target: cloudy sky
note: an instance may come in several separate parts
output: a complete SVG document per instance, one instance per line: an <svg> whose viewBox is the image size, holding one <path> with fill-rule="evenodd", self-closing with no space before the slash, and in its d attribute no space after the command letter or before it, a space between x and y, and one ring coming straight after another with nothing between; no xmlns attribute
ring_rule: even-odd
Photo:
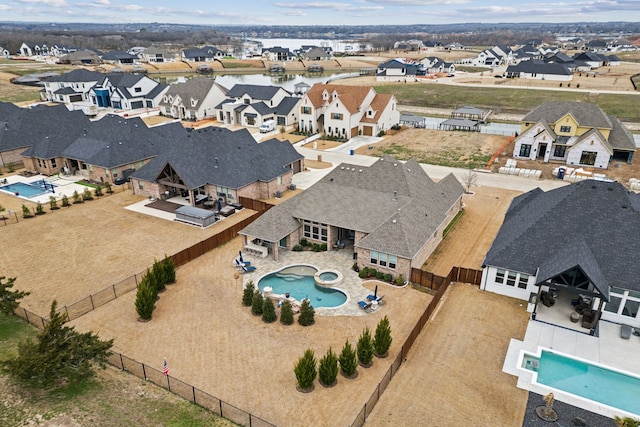
<svg viewBox="0 0 640 427"><path fill-rule="evenodd" d="M156 22L198 24L306 25L323 24L349 25L370 24L432 24L478 22L488 23L505 22L573 22L640 21L640 0L358 0L336 1L300 0L277 1L271 0L172 0L0 0L0 21L79 22Z"/></svg>

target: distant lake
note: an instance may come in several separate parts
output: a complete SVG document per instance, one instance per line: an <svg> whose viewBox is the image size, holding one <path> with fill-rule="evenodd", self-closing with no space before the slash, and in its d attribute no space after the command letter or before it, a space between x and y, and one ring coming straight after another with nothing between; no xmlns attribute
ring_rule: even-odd
<svg viewBox="0 0 640 427"><path fill-rule="evenodd" d="M338 78L344 78L352 76L358 76L359 72L343 73L330 72L322 73L294 73L272 74L267 73L233 74L219 74L217 73L206 75L213 78L220 84L228 89L232 88L236 84L246 84L267 86L269 85L282 87L289 91L293 91L295 84L302 82L309 84L311 86L316 83L325 83L330 80ZM173 83L182 79L188 79L194 77L194 73L183 76L149 76L162 83Z"/></svg>

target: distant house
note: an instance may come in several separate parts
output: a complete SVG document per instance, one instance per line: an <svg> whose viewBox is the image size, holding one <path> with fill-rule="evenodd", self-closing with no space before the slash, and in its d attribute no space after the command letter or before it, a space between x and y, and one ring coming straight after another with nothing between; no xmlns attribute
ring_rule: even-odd
<svg viewBox="0 0 640 427"><path fill-rule="evenodd" d="M201 48L193 48L183 49L181 52L181 58L183 61L194 62L210 62L219 59L223 58L226 54L221 50L213 46L206 46Z"/></svg>
<svg viewBox="0 0 640 427"><path fill-rule="evenodd" d="M396 58L385 62L378 65L376 73L376 81L407 81L407 79L414 81L417 75L425 75L420 63L400 58Z"/></svg>
<svg viewBox="0 0 640 427"><path fill-rule="evenodd" d="M578 63L581 62L588 64L592 68L598 68L604 66L607 61L607 59L605 55L594 52L582 52L574 55L573 58L574 62Z"/></svg>
<svg viewBox="0 0 640 427"><path fill-rule="evenodd" d="M98 64L102 63L101 57L102 53L91 50L86 49L84 50L80 50L73 52L68 53L59 58L58 63L62 64L79 65L87 65Z"/></svg>
<svg viewBox="0 0 640 427"><path fill-rule="evenodd" d="M272 208L240 232L245 246L256 240L269 247L272 257L277 260L281 252L291 250L304 239L319 245L325 244L328 250L348 250L353 252L353 258L360 268L369 267L398 278L409 280L412 268L420 268L442 239L445 228L462 208L463 188L451 173L436 184L424 171L418 162L412 159L404 163L386 155L370 166L342 163L318 182L303 192ZM375 209L369 209L373 200L375 200ZM336 201L349 201L340 204L336 209Z"/></svg>
<svg viewBox="0 0 640 427"><path fill-rule="evenodd" d="M413 114L400 114L399 125L403 126L415 128L426 128L426 118L422 116L418 116Z"/></svg>
<svg viewBox="0 0 640 427"><path fill-rule="evenodd" d="M27 57L40 56L45 56L49 55L49 50L48 45L44 44L22 43L19 49L19 55Z"/></svg>
<svg viewBox="0 0 640 427"><path fill-rule="evenodd" d="M6 58L9 58L10 54L9 50L4 48L1 45L0 48L0 56L2 56Z"/></svg>
<svg viewBox="0 0 640 427"><path fill-rule="evenodd" d="M420 60L423 70L428 74L440 74L444 73L451 74L455 73L456 68L454 63L447 62L438 57L430 56L431 57L426 57Z"/></svg>
<svg viewBox="0 0 640 427"><path fill-rule="evenodd" d="M172 62L173 58L169 55L167 53L165 50L153 47L149 48L140 53L142 61L149 63L157 63Z"/></svg>
<svg viewBox="0 0 640 427"><path fill-rule="evenodd" d="M480 124L484 122L489 113L481 109L471 106L463 106L451 112L450 118L440 123L438 128L442 130L455 131L473 131L480 132Z"/></svg>
<svg viewBox="0 0 640 427"><path fill-rule="evenodd" d="M225 204L230 202L238 203L240 196L255 199L265 199L285 190L291 185L293 175L304 170L304 156L298 153L291 144L284 144L274 138L258 144L247 130L232 131L221 128L210 127L188 133L184 132L172 138L171 145L138 170L131 174L131 178L135 194L164 199L185 193L193 205L199 200L220 200Z"/></svg>
<svg viewBox="0 0 640 427"><path fill-rule="evenodd" d="M373 88L362 86L353 86L322 84L314 84L310 90L304 95L300 104L299 127L301 132L322 133L345 139L349 139L357 135L374 136L386 130L399 123L400 114L397 108L397 101L393 95L377 94Z"/></svg>
<svg viewBox="0 0 640 427"><path fill-rule="evenodd" d="M202 77L195 77L183 82L175 83L170 85L159 103L161 114L183 120L201 120L207 118L216 118L216 113L215 109L225 98L228 90L219 84L213 79Z"/></svg>
<svg viewBox="0 0 640 427"><path fill-rule="evenodd" d="M538 188L515 198L505 215L504 221L483 262L483 273L480 289L528 301L532 318L556 324L562 318L569 324L568 317L558 317L560 313L575 312L578 300L589 301L583 309L595 315L590 317L595 321L579 324L593 335L597 330L598 319L640 327L640 265L637 261L637 255L640 250L640 195L630 192L622 184L587 180L545 192ZM548 307L541 307L544 294L551 294L554 304L547 303ZM559 314L542 319L539 308Z"/></svg>
<svg viewBox="0 0 640 427"><path fill-rule="evenodd" d="M511 65L506 68L505 77L510 78L517 78L543 80L564 81L571 81L573 78L573 74L567 65L559 63L547 63L540 60L528 60L526 61L522 61L515 65Z"/></svg>
<svg viewBox="0 0 640 427"><path fill-rule="evenodd" d="M607 42L605 40L599 39L594 39L596 40L591 40L587 42L584 46L584 49L589 51L598 52L606 50L607 46Z"/></svg>
<svg viewBox="0 0 640 427"><path fill-rule="evenodd" d="M314 47L302 55L303 59L309 61L327 61L332 59L331 54L327 52L324 48L318 47Z"/></svg>
<svg viewBox="0 0 640 427"><path fill-rule="evenodd" d="M397 50L410 51L419 51L425 47L421 40L407 40L405 41L399 41L394 43L393 49Z"/></svg>
<svg viewBox="0 0 640 427"><path fill-rule="evenodd" d="M631 163L636 149L634 138L628 129L615 117L606 115L597 105L584 102L557 102L551 101L543 104L524 117L520 135L515 139L514 157L546 162L553 161L563 162L570 165L593 167L607 169L612 159Z"/></svg>
<svg viewBox="0 0 640 427"><path fill-rule="evenodd" d="M226 99L216 107L217 119L221 122L227 124L236 124L249 127L258 127L268 120L275 120L279 126L291 125L297 121L297 111L284 111L296 106L301 99L297 97L292 97L290 93L281 87L271 86L236 84L226 93Z"/></svg>
<svg viewBox="0 0 640 427"><path fill-rule="evenodd" d="M90 97L93 104L101 108L112 108L124 110L131 110L145 108L154 108L158 106L164 92L168 89L168 85L159 83L152 79L143 75L121 74L110 73L105 75L104 79L91 89Z"/></svg>
<svg viewBox="0 0 640 427"><path fill-rule="evenodd" d="M607 51L612 52L621 52L634 51L639 50L633 43L626 39L615 39L607 43Z"/></svg>
<svg viewBox="0 0 640 427"><path fill-rule="evenodd" d="M479 53L476 58L471 59L471 63L473 66L484 67L496 67L502 65L509 65L515 63L514 53L510 47L497 45L490 49L485 50Z"/></svg>
<svg viewBox="0 0 640 427"><path fill-rule="evenodd" d="M261 53L263 57L270 61L290 61L295 59L295 55L287 48L285 48L278 46L273 46L275 47L263 48Z"/></svg>
<svg viewBox="0 0 640 427"><path fill-rule="evenodd" d="M118 65L132 65L138 60L137 56L131 54L123 51L113 50L108 52L107 52L102 55L102 60L107 63Z"/></svg>
<svg viewBox="0 0 640 427"><path fill-rule="evenodd" d="M90 101L90 91L98 82L102 82L105 76L103 73L91 71L81 68L79 68L61 75L47 78L44 82L44 92L45 98L49 101L70 104L75 102Z"/></svg>

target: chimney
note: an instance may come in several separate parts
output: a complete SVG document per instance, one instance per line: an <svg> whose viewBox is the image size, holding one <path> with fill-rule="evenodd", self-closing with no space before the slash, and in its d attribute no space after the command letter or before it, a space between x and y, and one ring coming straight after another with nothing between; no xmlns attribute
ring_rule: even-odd
<svg viewBox="0 0 640 427"><path fill-rule="evenodd" d="M217 168L218 166L218 159L216 156L215 160L215 164L214 167Z"/></svg>

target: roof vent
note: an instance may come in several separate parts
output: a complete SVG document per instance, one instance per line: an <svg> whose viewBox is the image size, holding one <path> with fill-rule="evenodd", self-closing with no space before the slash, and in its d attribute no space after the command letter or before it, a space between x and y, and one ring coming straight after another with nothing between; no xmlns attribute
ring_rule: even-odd
<svg viewBox="0 0 640 427"><path fill-rule="evenodd" d="M409 168L407 168L407 172L411 172L411 169Z"/></svg>
<svg viewBox="0 0 640 427"><path fill-rule="evenodd" d="M344 170L344 166L340 166L342 167L339 169Z"/></svg>
<svg viewBox="0 0 640 427"><path fill-rule="evenodd" d="M358 172L361 173L364 171L361 169L359 169Z"/></svg>
<svg viewBox="0 0 640 427"><path fill-rule="evenodd" d="M596 184L592 185L592 187L590 188L595 189L598 187L595 185Z"/></svg>
<svg viewBox="0 0 640 427"><path fill-rule="evenodd" d="M622 205L623 210L624 209L627 209L629 207L626 205Z"/></svg>
<svg viewBox="0 0 640 427"><path fill-rule="evenodd" d="M120 141L117 143L120 145L122 145L122 142Z"/></svg>
<svg viewBox="0 0 640 427"><path fill-rule="evenodd" d="M334 180L334 178L330 178L330 182L333 182Z"/></svg>
<svg viewBox="0 0 640 427"><path fill-rule="evenodd" d="M218 166L218 159L216 156L215 161L215 166L213 167L217 168Z"/></svg>
<svg viewBox="0 0 640 427"><path fill-rule="evenodd" d="M613 191L613 187L610 186L606 189L609 191Z"/></svg>
<svg viewBox="0 0 640 427"><path fill-rule="evenodd" d="M394 219L392 221L393 224L397 223L397 221L398 220Z"/></svg>
<svg viewBox="0 0 640 427"><path fill-rule="evenodd" d="M397 163L394 163L394 167L398 166L397 165Z"/></svg>

